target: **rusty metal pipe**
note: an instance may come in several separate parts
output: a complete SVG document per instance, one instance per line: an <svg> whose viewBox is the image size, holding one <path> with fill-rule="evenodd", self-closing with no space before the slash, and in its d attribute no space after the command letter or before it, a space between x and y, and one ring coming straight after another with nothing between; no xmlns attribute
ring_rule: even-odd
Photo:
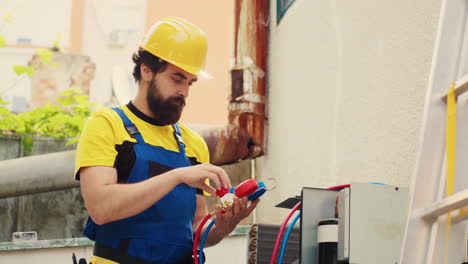
<svg viewBox="0 0 468 264"><path fill-rule="evenodd" d="M201 135L207 144L209 150L211 163L217 165L222 165L232 163L244 159L249 156L250 151L249 148L251 144L251 139L247 132L234 125L221 126L203 125L186 125Z"/></svg>
<svg viewBox="0 0 468 264"><path fill-rule="evenodd" d="M263 0L253 1L235 0L235 7L234 46L235 62L231 74L232 82L230 103L229 104L229 124L239 127L240 130L245 131L252 139L247 158L252 158L263 154L265 147L264 137L266 117L265 107L266 101L266 92L267 52L268 36L270 19L269 16L269 0Z"/></svg>

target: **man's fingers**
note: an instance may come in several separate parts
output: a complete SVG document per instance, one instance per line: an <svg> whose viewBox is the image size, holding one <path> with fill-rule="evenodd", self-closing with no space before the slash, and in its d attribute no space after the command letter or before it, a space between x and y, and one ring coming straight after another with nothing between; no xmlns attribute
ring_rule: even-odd
<svg viewBox="0 0 468 264"><path fill-rule="evenodd" d="M221 213L221 206L220 205L216 205L215 208L215 212L216 218L220 217Z"/></svg>
<svg viewBox="0 0 468 264"><path fill-rule="evenodd" d="M246 209L247 205L247 198L245 197L241 199L240 200L240 205L239 203L240 207L240 210L243 211Z"/></svg>
<svg viewBox="0 0 468 264"><path fill-rule="evenodd" d="M224 209L222 208L220 207L222 206L217 205L215 208L215 213L216 217L218 220L222 220L227 215L231 209L232 208L228 206L228 207Z"/></svg>
<svg viewBox="0 0 468 264"><path fill-rule="evenodd" d="M219 180L217 175L216 174L211 172L212 171L208 171L207 174L208 178L213 181L216 187L218 188L215 188L219 190L221 189L221 185L220 180Z"/></svg>
<svg viewBox="0 0 468 264"><path fill-rule="evenodd" d="M240 211L240 199L236 197L234 197L233 206L233 213L234 215L238 215Z"/></svg>
<svg viewBox="0 0 468 264"><path fill-rule="evenodd" d="M256 207L260 201L260 198L258 198L256 199L252 201L251 201L250 205L247 206L248 213L250 214Z"/></svg>
<svg viewBox="0 0 468 264"><path fill-rule="evenodd" d="M223 188L231 188L231 184L228 176L224 169L221 168L217 166L209 164L211 165L206 168L211 172L217 175L217 176L221 183Z"/></svg>
<svg viewBox="0 0 468 264"><path fill-rule="evenodd" d="M201 186L199 187L203 190L211 194L212 195L216 196L216 191L213 187L209 185L204 182L202 182Z"/></svg>

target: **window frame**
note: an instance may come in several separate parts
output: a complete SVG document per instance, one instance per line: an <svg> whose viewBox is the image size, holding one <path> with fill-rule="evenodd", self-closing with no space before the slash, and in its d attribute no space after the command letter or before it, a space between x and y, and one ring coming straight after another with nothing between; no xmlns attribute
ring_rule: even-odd
<svg viewBox="0 0 468 264"><path fill-rule="evenodd" d="M290 2L285 6L284 7L282 2L285 0L278 0L276 1L277 13L276 15L277 19L277 25L278 25L283 17L286 13L287 11L292 5L296 0L290 0Z"/></svg>

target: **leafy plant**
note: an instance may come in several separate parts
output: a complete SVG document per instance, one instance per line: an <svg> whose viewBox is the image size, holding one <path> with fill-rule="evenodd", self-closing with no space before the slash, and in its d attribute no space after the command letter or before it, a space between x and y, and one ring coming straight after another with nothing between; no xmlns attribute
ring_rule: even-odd
<svg viewBox="0 0 468 264"><path fill-rule="evenodd" d="M25 152L31 152L34 141L34 136L52 137L58 139L68 139L66 145L76 143L86 120L99 105L89 102L88 96L83 94L81 90L76 88L71 88L61 93L56 105L47 104L43 107L39 107L33 110L17 114L10 113L5 107L0 107L0 116L2 119L0 122L0 132L9 131L10 134L15 134L21 136L23 147ZM4 106L7 102L0 101Z"/></svg>
<svg viewBox="0 0 468 264"><path fill-rule="evenodd" d="M54 105L50 104L19 114L13 114L6 106L10 103L3 101L0 96L0 135L16 135L21 136L23 147L25 152L31 152L34 141L34 136L52 137L58 139L66 138L69 139L66 145L76 143L85 121L91 114L93 110L97 105L89 102L88 97L82 93L82 91L76 88L72 88L61 93L59 99ZM61 47L60 42L63 38L63 34L57 34L56 40L53 41L53 48L49 49L39 48L34 51L37 56L41 65L47 65L58 66L58 64L53 62L54 51L60 51ZM11 67L18 76L25 74L29 76L33 75L36 68L34 65L15 65ZM5 37L1 33L3 26L7 23L12 23L12 14L6 14L0 24L0 48L5 47L6 43ZM5 91L0 91L0 95Z"/></svg>
<svg viewBox="0 0 468 264"><path fill-rule="evenodd" d="M14 134L14 130L15 132L19 126L19 120L17 116L15 114L11 113L9 109L4 107L10 103L3 101L0 97L0 135L10 135Z"/></svg>

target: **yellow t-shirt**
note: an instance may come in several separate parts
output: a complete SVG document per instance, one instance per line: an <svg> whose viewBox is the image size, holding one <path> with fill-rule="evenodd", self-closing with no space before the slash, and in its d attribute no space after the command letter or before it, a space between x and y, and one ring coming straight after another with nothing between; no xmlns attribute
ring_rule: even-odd
<svg viewBox="0 0 468 264"><path fill-rule="evenodd" d="M118 182L125 182L131 171L135 157L132 146L136 143L136 139L130 136L126 129L120 116L113 109L103 109L93 114L86 124L81 134L76 153L75 175L75 179L79 181L79 169L83 167L94 166L107 166L117 168ZM171 125L165 126L158 126L154 120L141 112L131 103L120 107L138 129L146 143L155 146L161 147L165 149L179 152L179 146L174 134L174 130ZM183 140L186 146L186 154L192 165L209 162L209 154L207 146L203 139L199 135L182 124L179 124Z"/></svg>

